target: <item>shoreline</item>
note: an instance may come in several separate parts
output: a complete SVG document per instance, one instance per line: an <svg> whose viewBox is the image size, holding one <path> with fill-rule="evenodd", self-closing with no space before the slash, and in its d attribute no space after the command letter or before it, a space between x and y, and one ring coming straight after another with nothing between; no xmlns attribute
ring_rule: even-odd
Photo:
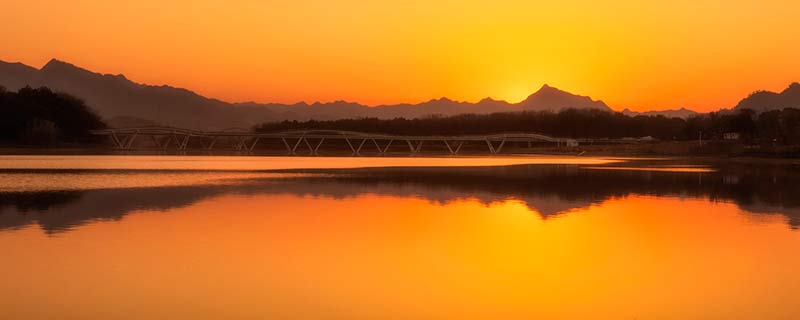
<svg viewBox="0 0 800 320"><path fill-rule="evenodd" d="M753 154L710 154L706 153L692 154L681 152L676 146L685 148L687 143L678 143L666 143L627 145L589 145L570 148L510 148L509 152L496 155L484 153L466 153L455 156L436 151L426 152L413 156L402 153L389 153L385 155L373 154L365 154L357 157L372 158L390 157L399 158L407 157L440 158L462 158L521 157L537 157L558 156L569 157L622 158L628 160L637 160L690 161L694 163L782 165L800 165L800 157L784 157L775 155ZM246 153L233 150L216 150L212 152L200 150L189 150L182 152L173 150L163 151L148 150L128 151L117 151L109 148L92 146L94 147L63 147L53 148L31 147L0 147L0 156L190 156L233 156L256 157L310 157L331 158L354 157L349 153L328 153L320 155L310 155L306 154L288 155L284 153L266 152L260 152Z"/></svg>

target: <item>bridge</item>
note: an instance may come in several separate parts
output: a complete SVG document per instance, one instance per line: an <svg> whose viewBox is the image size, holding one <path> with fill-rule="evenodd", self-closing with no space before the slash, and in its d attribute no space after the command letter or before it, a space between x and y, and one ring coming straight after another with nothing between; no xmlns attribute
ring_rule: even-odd
<svg viewBox="0 0 800 320"><path fill-rule="evenodd" d="M370 150L384 156L393 144L407 145L409 154L414 155L419 154L424 145L437 144L445 146L451 155L458 155L466 142L485 144L490 154L499 154L508 142L527 142L529 147L533 142L545 142L554 143L558 146L572 147L578 145L578 139L556 138L540 134L524 133L509 133L486 135L434 136L413 136L378 134L333 130L305 130L270 133L257 133L242 129L218 131L202 131L169 127L141 127L139 128L128 128L93 130L91 134L109 137L115 149L121 151L146 150L206 150L211 151L219 148L218 143L223 140L227 142L228 148L241 152L252 153L260 143L271 140L280 142L285 148L287 155L319 155L319 151L324 143L334 141L344 142L354 156L362 155L362 151ZM138 139L146 139L152 147L144 148L138 147L135 143Z"/></svg>

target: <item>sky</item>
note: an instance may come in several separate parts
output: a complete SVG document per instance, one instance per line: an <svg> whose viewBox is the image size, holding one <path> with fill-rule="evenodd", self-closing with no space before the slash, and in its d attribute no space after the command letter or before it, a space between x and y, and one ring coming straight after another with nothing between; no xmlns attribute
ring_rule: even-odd
<svg viewBox="0 0 800 320"><path fill-rule="evenodd" d="M486 97L518 102L545 84L607 102L614 109L648 110L687 107L701 112L731 107L754 90L779 91L800 79L799 1L687 0L659 1L624 0L472 1L393 0L379 1L344 0L336 1L301 0L285 1L228 0L114 1L88 0L0 0L0 60L40 67L54 57L100 73L123 74L140 83L185 87L203 95L229 101L283 102L348 100L372 105L424 101L445 96L460 101L477 101Z"/></svg>

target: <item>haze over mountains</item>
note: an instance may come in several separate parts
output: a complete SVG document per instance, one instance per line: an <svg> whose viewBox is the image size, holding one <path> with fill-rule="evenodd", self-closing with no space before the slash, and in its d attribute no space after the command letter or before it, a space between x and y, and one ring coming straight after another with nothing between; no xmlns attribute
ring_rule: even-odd
<svg viewBox="0 0 800 320"><path fill-rule="evenodd" d="M204 97L188 90L169 86L154 86L136 83L121 75L99 74L80 68L69 63L53 59L40 69L17 63L0 62L0 85L10 90L17 90L27 85L34 87L44 86L82 98L103 117L118 126L133 126L157 123L171 126L200 129L223 129L235 127L246 128L269 121L294 120L329 120L345 118L376 117L382 119L400 117L412 118L429 115L452 115L464 113L482 114L500 112L529 111L557 111L568 108L614 111L603 102L584 96L575 95L546 85L523 101L515 104L489 98L474 103L454 101L446 98L434 99L423 103L370 106L348 102L280 104L274 103L231 103ZM767 108L792 105L800 107L800 85L794 84L783 93L759 92L741 102L742 107L763 105ZM652 112L643 114L685 117L693 115L693 111L682 109L663 112ZM632 115L640 114L627 110Z"/></svg>

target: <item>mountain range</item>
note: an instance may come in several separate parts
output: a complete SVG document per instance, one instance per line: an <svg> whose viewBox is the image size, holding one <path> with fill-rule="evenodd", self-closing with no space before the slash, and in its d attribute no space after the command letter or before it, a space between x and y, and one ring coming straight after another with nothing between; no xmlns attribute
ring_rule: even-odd
<svg viewBox="0 0 800 320"><path fill-rule="evenodd" d="M160 124L186 128L207 129L248 128L265 122L288 120L329 120L347 118L373 117L386 119L398 117L413 118L431 115L440 115L444 116L467 113L483 114L487 113L525 111L557 111L569 108L613 111L605 102L574 94L546 85L519 103L514 103L486 98L475 103L457 101L441 98L415 104L402 104L371 106L343 101L287 104L271 103L231 103L202 96L190 90L168 86L153 86L134 82L121 75L102 74L93 72L63 61L53 59L39 69L19 63L0 62L0 85L13 91L26 86L37 87L45 86L57 91L65 92L81 98L113 126L121 127ZM759 92L742 101L744 107L763 104L768 106L799 105L798 85L794 84L783 93ZM696 113L685 109L638 113L628 110L622 112L632 115L664 115L672 117L687 117Z"/></svg>
<svg viewBox="0 0 800 320"><path fill-rule="evenodd" d="M405 104L370 106L343 101L288 104L266 103L231 103L204 97L189 90L167 86L154 86L136 83L121 75L99 74L60 60L53 59L39 69L19 63L8 63L0 61L0 85L12 91L27 86L37 87L44 86L80 97L113 125L124 126L151 125L157 123L179 127L203 129L224 129L234 127L245 128L268 121L295 120L324 120L367 117L388 118L403 117L412 118L430 115L451 115L465 113L488 113L510 111L529 111L551 110L556 111L567 108L588 108L612 111L605 103L582 96L574 95L546 85L522 102L514 104L488 98L475 103L454 101L446 98L435 99L417 104Z"/></svg>

